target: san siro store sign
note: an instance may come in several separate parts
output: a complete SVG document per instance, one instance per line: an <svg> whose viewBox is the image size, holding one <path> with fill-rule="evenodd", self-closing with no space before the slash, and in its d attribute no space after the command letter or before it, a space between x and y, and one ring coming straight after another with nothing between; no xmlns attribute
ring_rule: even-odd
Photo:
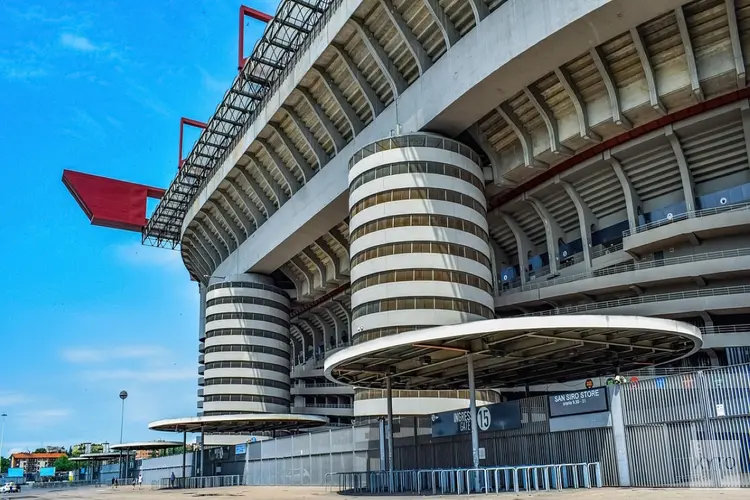
<svg viewBox="0 0 750 500"><path fill-rule="evenodd" d="M602 387L576 391L558 393L548 396L549 410L549 415L551 418L598 412L603 412L609 409L608 402L607 389Z"/></svg>

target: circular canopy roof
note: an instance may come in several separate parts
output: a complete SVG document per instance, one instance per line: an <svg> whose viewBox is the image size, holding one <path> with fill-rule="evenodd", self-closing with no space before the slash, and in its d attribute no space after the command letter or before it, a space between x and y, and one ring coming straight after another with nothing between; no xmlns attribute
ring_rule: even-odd
<svg viewBox="0 0 750 500"><path fill-rule="evenodd" d="M110 450L159 450L184 446L182 442L172 441L165 441L160 441L136 442L129 443L115 444L110 446Z"/></svg>
<svg viewBox="0 0 750 500"><path fill-rule="evenodd" d="M327 417L311 415L289 414L272 414L259 413L255 414L242 414L193 417L161 420L149 423L149 429L158 431L177 432L187 432L194 433L203 431L212 434L250 434L263 431L282 430L293 430L326 425L328 421Z"/></svg>
<svg viewBox="0 0 750 500"><path fill-rule="evenodd" d="M667 319L631 316L580 315L506 318L438 327L392 335L361 343L332 354L325 362L325 376L333 381L365 388L384 388L387 374L391 373L393 388L421 390L455 389L468 387L466 354L473 353L477 388L500 388L569 380L613 374L663 363L687 356L700 349L702 343L700 331L692 325Z"/></svg>
<svg viewBox="0 0 750 500"><path fill-rule="evenodd" d="M120 451L115 452L106 452L94 453L82 454L78 457L78 460L107 460L120 458L119 457L124 454L126 455L131 452L124 453Z"/></svg>

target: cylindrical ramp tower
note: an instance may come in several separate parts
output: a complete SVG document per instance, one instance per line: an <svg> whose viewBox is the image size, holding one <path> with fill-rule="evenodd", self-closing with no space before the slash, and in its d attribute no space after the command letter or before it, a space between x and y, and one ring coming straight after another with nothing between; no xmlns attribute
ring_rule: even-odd
<svg viewBox="0 0 750 500"><path fill-rule="evenodd" d="M349 183L352 333L354 344L406 331L494 318L490 252L483 175L477 154L466 146L455 141L430 134L417 133L383 140L363 148L350 160ZM443 402L431 401L430 411L461 406L466 402L453 391L453 397L439 397ZM366 401L374 391L358 394L354 415L370 414L378 404ZM420 413L407 410L408 402L400 398L394 404L394 412L404 414Z"/></svg>
<svg viewBox="0 0 750 500"><path fill-rule="evenodd" d="M274 286L271 278L255 274L241 274L220 280L212 279L206 294L206 310L204 364L203 416L244 413L289 413L290 389L289 299L282 289Z"/></svg>

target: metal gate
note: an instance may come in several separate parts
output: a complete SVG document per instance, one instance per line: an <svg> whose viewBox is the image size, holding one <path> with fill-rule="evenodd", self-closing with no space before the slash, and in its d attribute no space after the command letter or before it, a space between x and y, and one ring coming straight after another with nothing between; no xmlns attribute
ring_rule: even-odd
<svg viewBox="0 0 750 500"><path fill-rule="evenodd" d="M623 385L623 412L631 486L643 487L750 487L750 365L739 365L682 374L659 377Z"/></svg>

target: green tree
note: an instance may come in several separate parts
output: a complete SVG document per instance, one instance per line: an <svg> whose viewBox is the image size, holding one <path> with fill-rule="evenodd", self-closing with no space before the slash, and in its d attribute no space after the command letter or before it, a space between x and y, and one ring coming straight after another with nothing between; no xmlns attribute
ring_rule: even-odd
<svg viewBox="0 0 750 500"><path fill-rule="evenodd" d="M72 461L66 456L62 456L55 461L53 465L56 469L56 471L61 472L65 472L77 469L76 463Z"/></svg>
<svg viewBox="0 0 750 500"><path fill-rule="evenodd" d="M47 451L47 449L45 448L38 448L34 450L34 453L46 453Z"/></svg>
<svg viewBox="0 0 750 500"><path fill-rule="evenodd" d="M4 457L0 457L0 472L7 472L10 466L11 462L9 458Z"/></svg>

